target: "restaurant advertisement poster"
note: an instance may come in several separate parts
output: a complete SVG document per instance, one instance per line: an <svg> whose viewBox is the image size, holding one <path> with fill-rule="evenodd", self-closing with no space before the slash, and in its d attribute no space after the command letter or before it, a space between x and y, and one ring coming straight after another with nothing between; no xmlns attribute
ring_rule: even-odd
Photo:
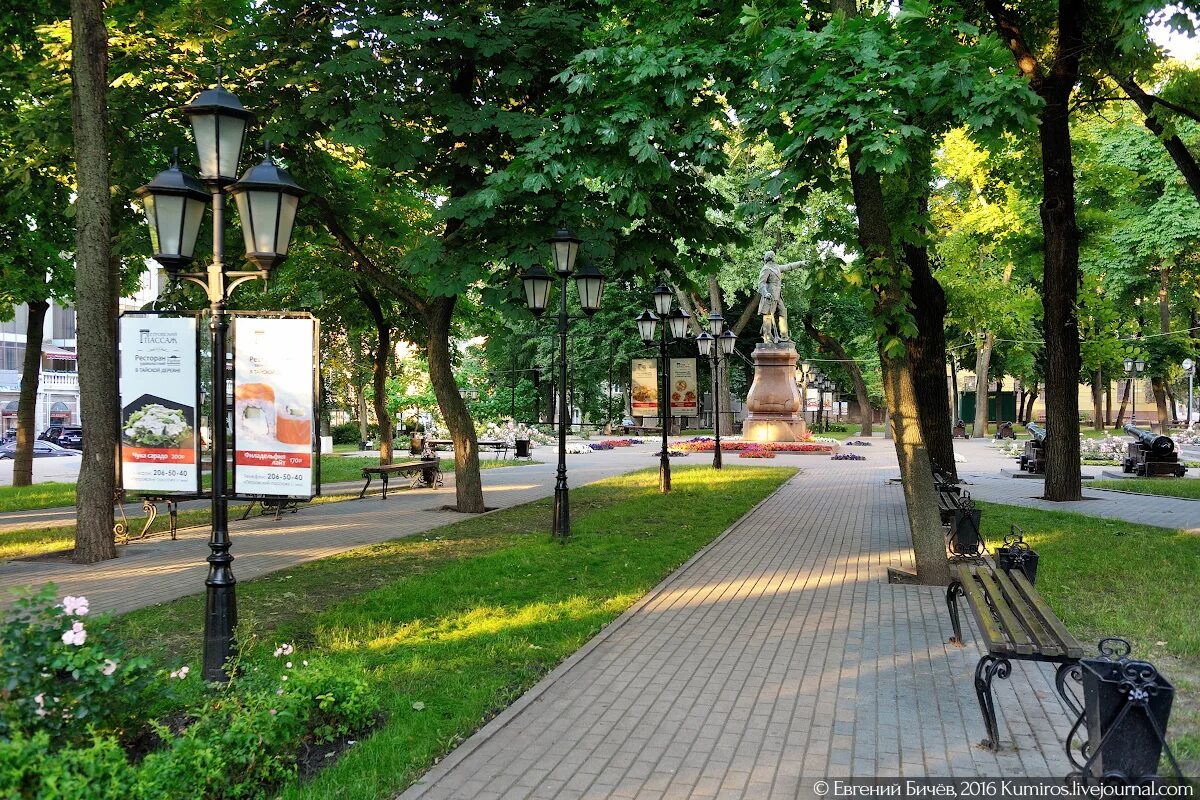
<svg viewBox="0 0 1200 800"><path fill-rule="evenodd" d="M633 359L631 365L631 413L635 416L657 416L659 412L658 405L658 363L656 359Z"/></svg>
<svg viewBox="0 0 1200 800"><path fill-rule="evenodd" d="M670 405L672 416L692 417L698 415L697 358L672 358L670 362L670 370L669 377L671 390Z"/></svg>
<svg viewBox="0 0 1200 800"><path fill-rule="evenodd" d="M124 314L119 319L119 387L121 414L120 454L122 487L127 491L151 495L197 494L200 490L199 441L196 428L198 399L198 330L196 317L171 317L148 314Z"/></svg>
<svg viewBox="0 0 1200 800"><path fill-rule="evenodd" d="M315 494L314 449L314 422L316 321L310 317L272 318L237 315L233 321L234 351L233 409L234 457L234 487L237 495L311 498Z"/></svg>

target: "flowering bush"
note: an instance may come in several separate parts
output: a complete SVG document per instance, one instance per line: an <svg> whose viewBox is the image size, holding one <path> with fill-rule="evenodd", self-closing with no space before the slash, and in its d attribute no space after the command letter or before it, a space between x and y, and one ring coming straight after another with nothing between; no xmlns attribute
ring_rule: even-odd
<svg viewBox="0 0 1200 800"><path fill-rule="evenodd" d="M90 741L89 727L97 731L118 733L126 729L149 683L148 664L142 659L126 658L122 652L104 641L101 626L84 622L90 610L86 597L67 596L58 602L53 584L17 598L6 612L0 631L0 684L6 689L0 707L0 736L45 734L52 745Z"/></svg>
<svg viewBox="0 0 1200 800"><path fill-rule="evenodd" d="M848 446L871 446L873 443L865 441L859 440L852 440L845 443Z"/></svg>
<svg viewBox="0 0 1200 800"><path fill-rule="evenodd" d="M564 451L569 454L586 454L594 452L589 443L568 443Z"/></svg>
<svg viewBox="0 0 1200 800"><path fill-rule="evenodd" d="M733 439L721 441L721 448L723 452L735 452L747 449L759 449L778 452L822 453L828 454L833 452L833 447L826 444L799 442L757 442ZM705 437L698 437L678 444L680 448L694 452L712 452L715 448L715 440Z"/></svg>
<svg viewBox="0 0 1200 800"><path fill-rule="evenodd" d="M1200 428L1194 426L1176 433L1173 438L1177 446L1200 446Z"/></svg>
<svg viewBox="0 0 1200 800"><path fill-rule="evenodd" d="M600 443L610 445L613 447L628 447L636 444L640 444L644 443L644 440L637 438L621 438L617 439L611 439L605 440Z"/></svg>
<svg viewBox="0 0 1200 800"><path fill-rule="evenodd" d="M867 460L865 456L860 455L853 453L842 453L831 456L831 460L846 461L862 461Z"/></svg>
<svg viewBox="0 0 1200 800"><path fill-rule="evenodd" d="M1107 435L1102 438L1096 439L1082 439L1080 449L1081 459L1085 461L1095 461L1113 464L1120 463L1127 453L1128 439L1111 435Z"/></svg>
<svg viewBox="0 0 1200 800"><path fill-rule="evenodd" d="M835 444L839 441L833 437L817 436L810 436L804 441L809 441L817 443Z"/></svg>
<svg viewBox="0 0 1200 800"><path fill-rule="evenodd" d="M594 451L611 450L615 447L611 442L603 442L590 443L586 445Z"/></svg>
<svg viewBox="0 0 1200 800"><path fill-rule="evenodd" d="M534 427L528 426L522 423L516 424L511 419L499 424L490 422L481 427L476 423L477 438L482 440L503 441L510 447L514 447L516 439L530 440L532 445L549 445L554 443L554 437Z"/></svg>
<svg viewBox="0 0 1200 800"><path fill-rule="evenodd" d="M746 446L739 448L739 458L774 458L775 454L772 450L763 445L754 443L746 443Z"/></svg>

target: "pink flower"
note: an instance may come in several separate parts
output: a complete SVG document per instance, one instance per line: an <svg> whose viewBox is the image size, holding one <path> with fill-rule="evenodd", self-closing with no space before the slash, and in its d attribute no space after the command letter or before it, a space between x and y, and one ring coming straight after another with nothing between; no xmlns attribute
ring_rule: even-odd
<svg viewBox="0 0 1200 800"><path fill-rule="evenodd" d="M274 652L274 657L279 657L283 655L291 655L294 651L293 645L286 643L279 646Z"/></svg>
<svg viewBox="0 0 1200 800"><path fill-rule="evenodd" d="M110 659L105 659L102 669L102 674L106 676L111 676L115 671L118 665L117 661Z"/></svg>
<svg viewBox="0 0 1200 800"><path fill-rule="evenodd" d="M70 630L66 631L62 635L62 640L64 644L80 646L86 642L87 636L86 630L81 622L75 622Z"/></svg>
<svg viewBox="0 0 1200 800"><path fill-rule="evenodd" d="M278 714L276 713L278 713L276 709L270 709L270 711L269 713L273 716Z"/></svg>
<svg viewBox="0 0 1200 800"><path fill-rule="evenodd" d="M84 616L88 614L89 610L89 602L87 598L82 596L66 596L63 600L62 605L64 613L68 615L79 616Z"/></svg>
<svg viewBox="0 0 1200 800"><path fill-rule="evenodd" d="M185 665L169 674L172 679L185 679L191 668Z"/></svg>

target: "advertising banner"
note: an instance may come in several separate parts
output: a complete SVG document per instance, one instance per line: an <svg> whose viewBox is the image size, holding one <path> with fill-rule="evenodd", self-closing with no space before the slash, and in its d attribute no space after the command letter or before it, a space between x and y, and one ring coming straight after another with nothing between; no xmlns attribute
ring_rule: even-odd
<svg viewBox="0 0 1200 800"><path fill-rule="evenodd" d="M315 320L306 317L279 319L237 315L233 321L234 349L234 489L238 495L296 497L310 498L314 495L314 426Z"/></svg>
<svg viewBox="0 0 1200 800"><path fill-rule="evenodd" d="M659 412L658 405L658 363L656 359L633 359L631 366L631 413L635 416L657 416Z"/></svg>
<svg viewBox="0 0 1200 800"><path fill-rule="evenodd" d="M196 494L200 491L199 442L196 427L198 401L198 334L196 318L127 314L119 318L119 386L121 413L121 434L120 438L122 486L126 491L152 495Z"/></svg>
<svg viewBox="0 0 1200 800"><path fill-rule="evenodd" d="M670 360L670 371L669 375L671 390L670 407L672 416L690 417L698 416L697 358L675 358Z"/></svg>

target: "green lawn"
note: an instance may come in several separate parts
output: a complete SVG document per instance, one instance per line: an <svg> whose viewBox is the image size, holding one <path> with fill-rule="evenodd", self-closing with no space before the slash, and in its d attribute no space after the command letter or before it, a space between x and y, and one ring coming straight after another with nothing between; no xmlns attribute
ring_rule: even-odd
<svg viewBox="0 0 1200 800"><path fill-rule="evenodd" d="M550 499L460 522L425 534L360 549L239 584L239 609L243 619L252 619L265 648L292 641L300 655L317 652L370 681L384 700L386 719L379 729L306 784L284 787L283 798L392 798L455 745L519 695L796 471L792 469L728 467L721 471L689 466L673 469L673 491L668 496L658 493L656 472L648 470L572 489L573 538L566 546L551 541L547 531L551 512ZM161 665L198 664L204 597L199 595L126 614L116 624L123 639Z"/></svg>
<svg viewBox="0 0 1200 800"><path fill-rule="evenodd" d="M6 486L0 487L0 512L6 512L70 506L75 504L75 484L51 482L22 487Z"/></svg>
<svg viewBox="0 0 1200 800"><path fill-rule="evenodd" d="M1128 479L1116 479L1098 480L1087 483L1089 488L1102 489L1109 489L1155 495L1187 498L1200 500L1200 480L1183 478L1132 478ZM1200 506L1196 513L1200 516Z"/></svg>
<svg viewBox="0 0 1200 800"><path fill-rule="evenodd" d="M1040 554L1036 586L1078 639L1091 644L1106 636L1119 636L1132 642L1134 656L1155 662L1178 688L1170 728L1172 741L1186 774L1200 774L1200 626L1196 625L1197 598L1200 588L1200 536L1179 531L1065 512L1053 512L980 502L983 534L994 550L1014 523L1024 529L1027 542Z"/></svg>

